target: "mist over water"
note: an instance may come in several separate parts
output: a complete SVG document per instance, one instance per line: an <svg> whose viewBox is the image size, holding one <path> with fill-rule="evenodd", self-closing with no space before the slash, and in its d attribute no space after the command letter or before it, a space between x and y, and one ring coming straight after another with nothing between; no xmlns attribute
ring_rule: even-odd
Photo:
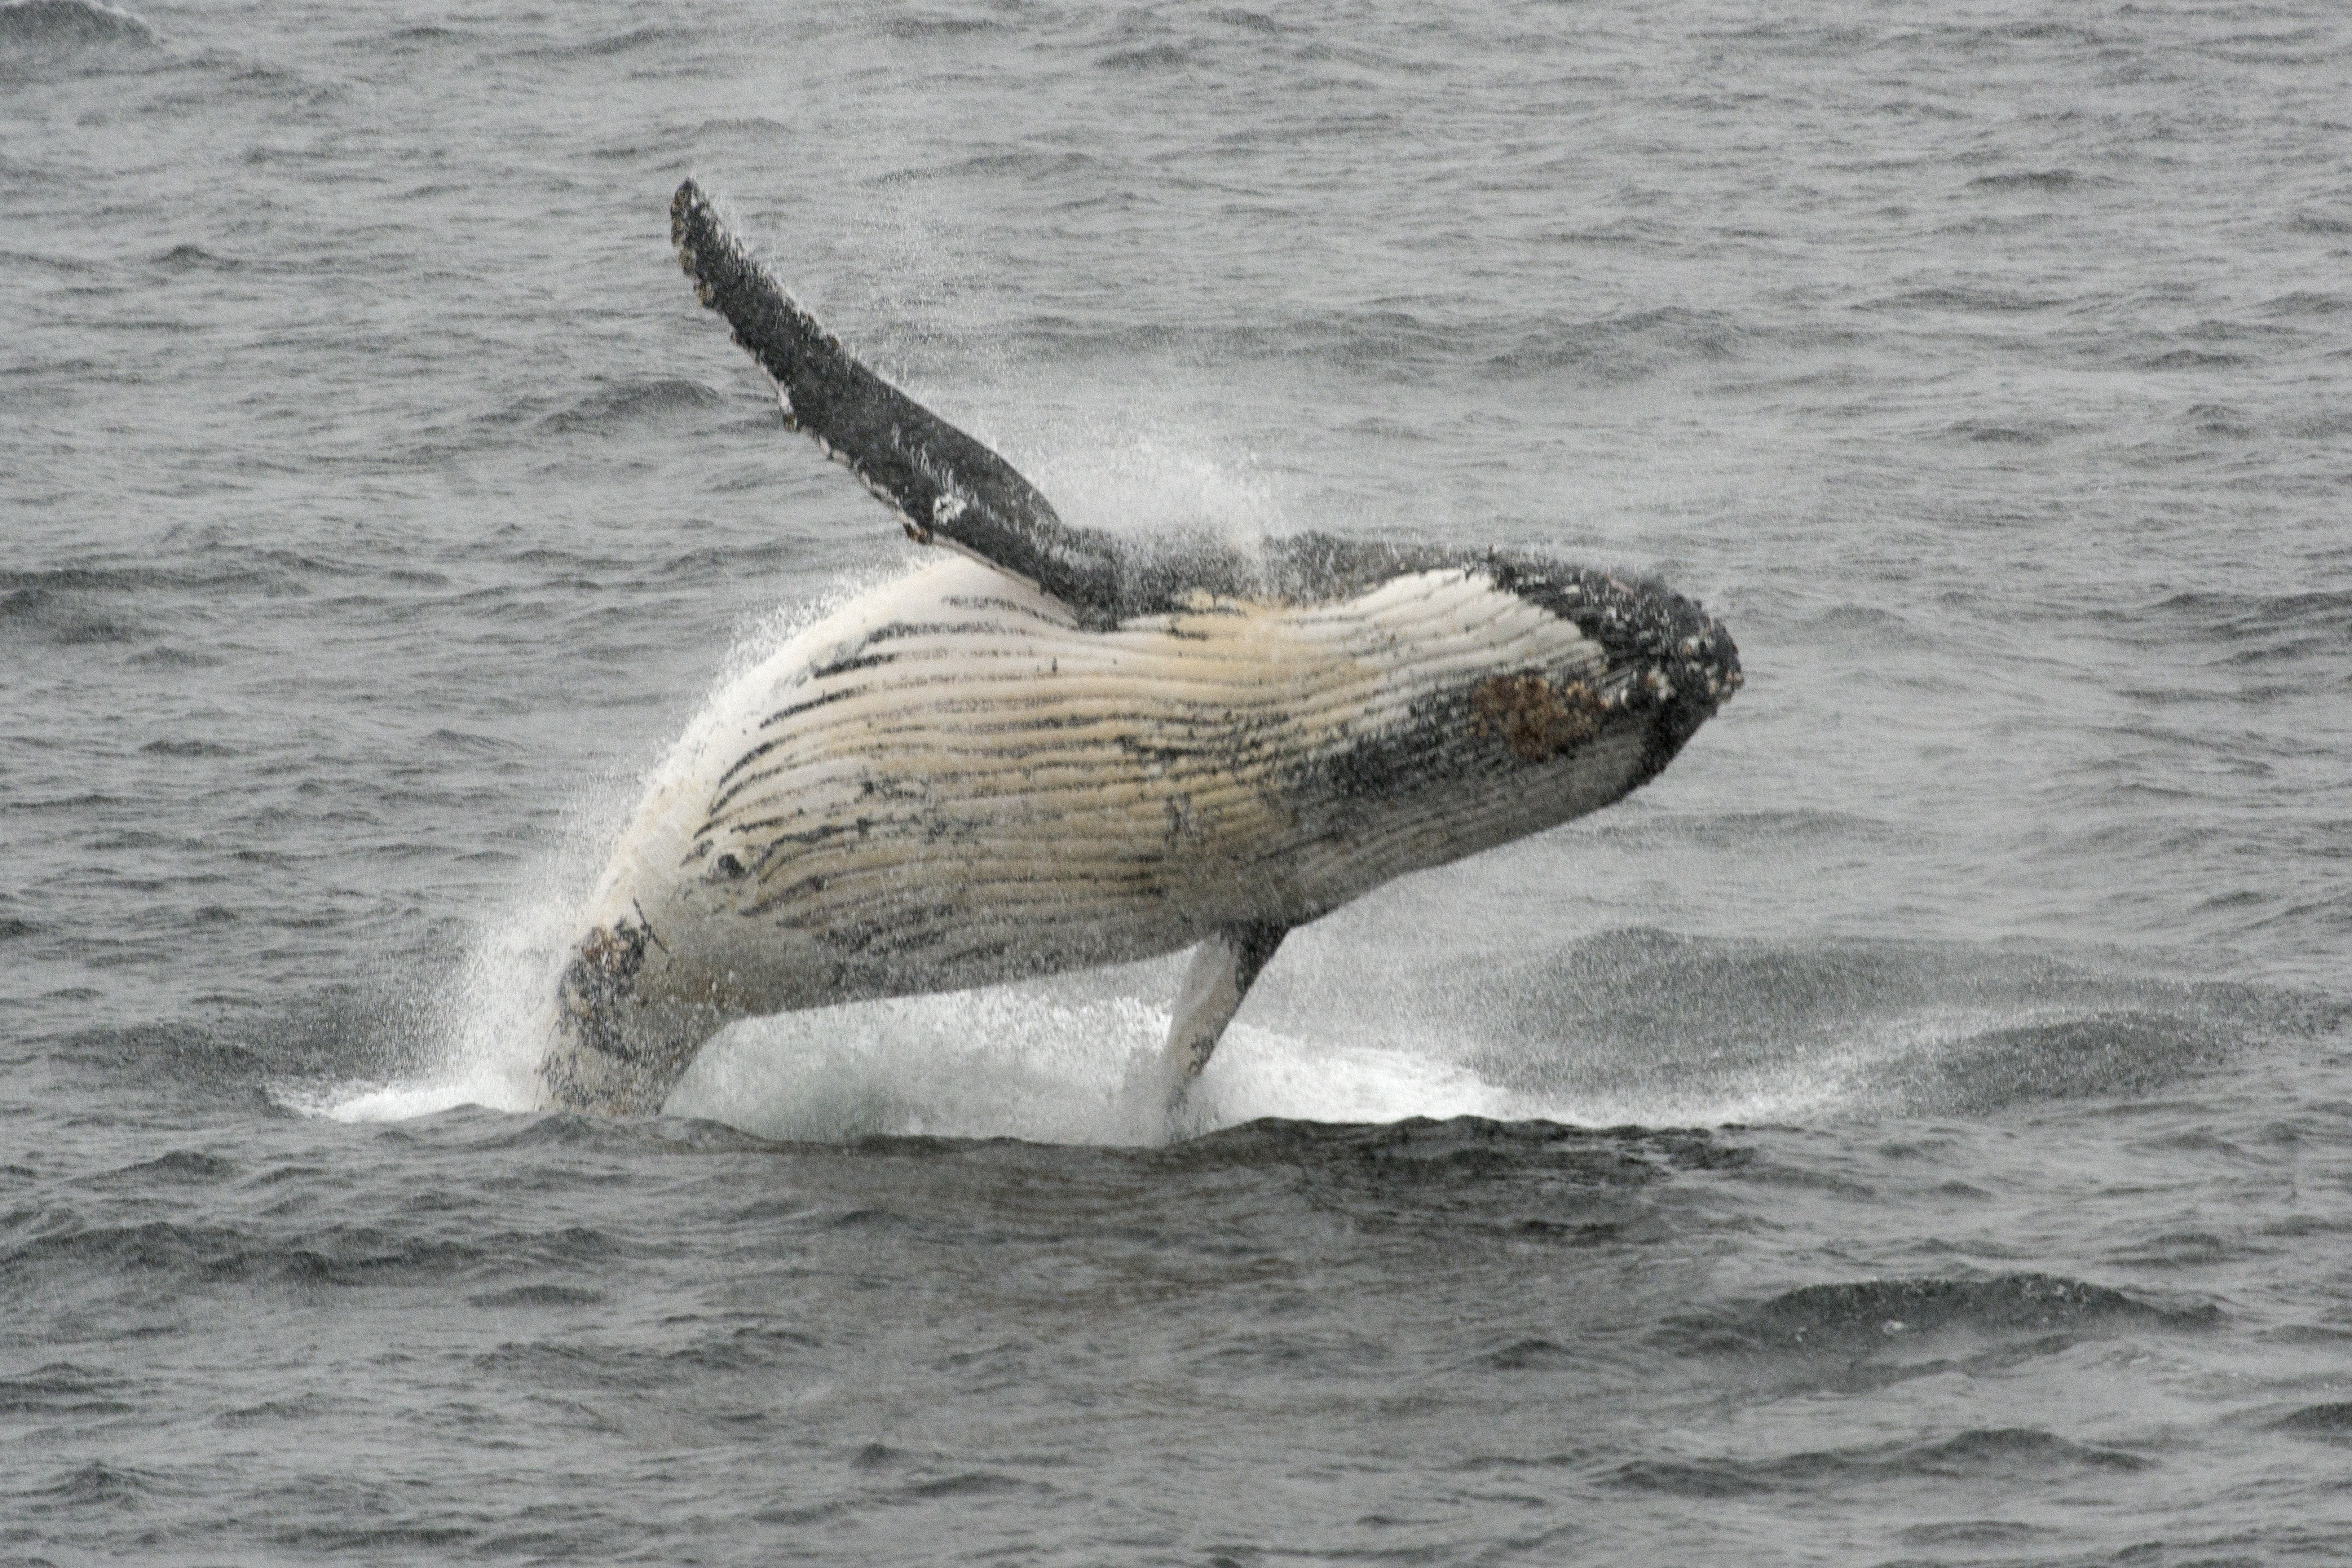
<svg viewBox="0 0 2352 1568"><path fill-rule="evenodd" d="M465 1560L2000 1563L2334 1563L2350 1552L2352 1130L2352 24L2320 4L2092 6L1157 7L137 7L0 4L0 1562ZM692 719L794 629L919 560L888 517L796 436L675 268L665 204L691 172L845 342L1018 464L1074 522L1249 538L1299 530L1524 547L1665 577L1731 627L1748 683L1655 784L1591 820L1390 888L1289 938L1173 1127L1131 1112L1126 1075L1163 1037L1180 961L740 1023L708 1047L659 1119L600 1122L525 1110L554 963L616 832Z"/></svg>

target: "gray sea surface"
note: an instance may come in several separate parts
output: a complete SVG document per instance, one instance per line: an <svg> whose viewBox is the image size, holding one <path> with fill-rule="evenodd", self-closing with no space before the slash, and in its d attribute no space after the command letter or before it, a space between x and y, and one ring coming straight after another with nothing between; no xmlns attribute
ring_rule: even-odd
<svg viewBox="0 0 2352 1568"><path fill-rule="evenodd" d="M1398 5L142 5L15 0L0 31L0 1563L2028 1563L2169 1565L2352 1561L2352 14L2337 4L1751 3ZM1165 1029L1174 963L743 1024L710 1047L661 1118L602 1121L522 1110L551 956L648 773L722 680L819 611L918 560L891 519L796 436L669 254L667 198L691 172L846 342L1008 456L1079 523L1494 542L1665 576L1731 626L1748 683L1654 785L1590 820L1393 886L1291 938L1208 1070L1202 1137L1120 1147L1112 1092Z"/></svg>

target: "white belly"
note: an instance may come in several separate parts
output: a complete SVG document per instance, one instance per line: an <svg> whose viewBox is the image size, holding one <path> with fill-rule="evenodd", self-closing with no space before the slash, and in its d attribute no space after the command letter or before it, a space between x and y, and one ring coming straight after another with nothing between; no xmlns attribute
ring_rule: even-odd
<svg viewBox="0 0 2352 1568"><path fill-rule="evenodd" d="M1171 952L1236 920L1299 923L1404 872L1448 861L1609 803L1635 776L1643 736L1631 725L1537 768L1495 735L1427 733L1433 716L1457 711L1479 679L1528 671L1564 683L1599 676L1602 653L1572 625L1460 568L1401 576L1350 602L1318 606L1211 601L1102 631L1080 629L1054 602L981 564L952 556L855 600L749 673L707 709L661 773L614 858L587 914L591 929L636 915L653 937L634 985L641 1005L666 996L722 1016L944 988Z"/></svg>

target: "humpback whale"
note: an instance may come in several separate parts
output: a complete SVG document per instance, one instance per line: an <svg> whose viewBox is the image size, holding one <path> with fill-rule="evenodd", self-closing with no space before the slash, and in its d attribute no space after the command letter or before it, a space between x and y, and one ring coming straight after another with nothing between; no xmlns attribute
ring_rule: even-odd
<svg viewBox="0 0 2352 1568"><path fill-rule="evenodd" d="M561 963L539 1083L548 1105L608 1113L655 1112L704 1042L736 1017L958 988L1195 950L1146 1093L1173 1109L1287 932L1397 877L1449 863L1604 807L1656 775L1742 680L1733 640L1699 605L1655 584L1525 553L1297 535L1249 549L1195 540L1146 542L1068 523L1010 463L868 369L785 292L688 180L671 202L672 240L697 292L772 382L786 426L810 436L944 558L847 602L739 679L691 727L621 837Z"/></svg>

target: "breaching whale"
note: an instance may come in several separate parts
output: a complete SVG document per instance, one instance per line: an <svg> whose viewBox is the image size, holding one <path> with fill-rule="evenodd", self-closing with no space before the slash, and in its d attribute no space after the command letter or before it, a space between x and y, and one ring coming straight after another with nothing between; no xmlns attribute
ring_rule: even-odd
<svg viewBox="0 0 2352 1568"><path fill-rule="evenodd" d="M1448 863L1594 811L1656 776L1742 679L1733 641L1698 605L1656 584L1526 554L1296 536L1248 550L1196 541L1149 543L1070 524L995 451L923 408L856 359L757 264L690 179L671 202L672 238L701 303L719 312L773 383L784 416L898 514L909 537L955 553L850 601L734 683L687 734L617 844L562 964L539 1081L550 1105L601 1112L655 1112L703 1043L732 1019L850 1001L949 990L1196 949L1149 1093L1173 1107L1286 933L1400 875Z"/></svg>

